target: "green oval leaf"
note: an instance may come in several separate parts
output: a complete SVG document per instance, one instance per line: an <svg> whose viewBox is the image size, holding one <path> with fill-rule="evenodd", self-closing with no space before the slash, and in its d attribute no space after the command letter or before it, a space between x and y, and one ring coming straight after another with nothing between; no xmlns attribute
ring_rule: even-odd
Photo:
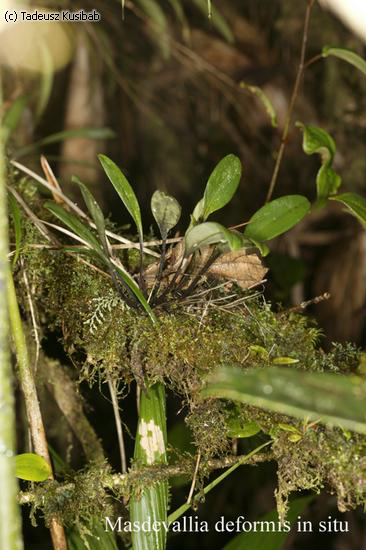
<svg viewBox="0 0 366 550"><path fill-rule="evenodd" d="M359 195L351 192L340 194L329 198L338 201L342 203L349 209L350 213L356 217L361 223L366 228L366 199Z"/></svg>
<svg viewBox="0 0 366 550"><path fill-rule="evenodd" d="M337 48L325 46L322 51L322 56L325 57L333 56L343 60L354 66L358 69L364 74L366 75L366 61L361 57L352 51L347 49L341 48Z"/></svg>
<svg viewBox="0 0 366 550"><path fill-rule="evenodd" d="M72 181L78 185L81 191L84 200L90 214L96 226L98 233L100 239L103 245L105 252L107 249L107 244L105 232L105 222L103 214L101 209L93 195L84 183L83 184L78 176L72 176Z"/></svg>
<svg viewBox="0 0 366 550"><path fill-rule="evenodd" d="M220 224L213 222L204 222L206 223L199 224L188 230L185 236L185 255L188 256L201 248L214 244L220 243L228 246L232 250L238 250L246 246L252 246L252 244L240 234L229 230Z"/></svg>
<svg viewBox="0 0 366 550"><path fill-rule="evenodd" d="M230 418L227 423L228 429L228 436L232 438L246 438L251 437L255 435L261 431L260 426L254 422L248 422L244 423L240 422L240 419L236 417L237 418Z"/></svg>
<svg viewBox="0 0 366 550"><path fill-rule="evenodd" d="M135 194L127 179L117 165L110 159L106 156L101 154L98 157L105 172L130 214L134 220L139 234L140 241L143 241L143 232L140 208Z"/></svg>
<svg viewBox="0 0 366 550"><path fill-rule="evenodd" d="M16 477L26 480L31 481L44 481L48 479L52 472L50 466L42 456L31 453L23 453L15 456Z"/></svg>
<svg viewBox="0 0 366 550"><path fill-rule="evenodd" d="M260 242L269 240L287 231L299 222L310 210L310 203L305 197L298 195L288 195L274 200L266 204L255 213L246 227L244 233L245 237Z"/></svg>
<svg viewBox="0 0 366 550"><path fill-rule="evenodd" d="M151 208L152 212L160 231L162 238L166 239L167 235L172 228L175 227L179 220L181 215L181 207L176 199L161 191L158 190L154 192L151 201Z"/></svg>
<svg viewBox="0 0 366 550"><path fill-rule="evenodd" d="M207 387L201 392L203 396L212 396L229 399L302 419L309 418L335 426L340 426L366 435L366 416L364 403L366 399L366 381L360 377L354 376L314 372L308 372L296 369L272 366L264 369L245 369L222 367L216 370L210 378Z"/></svg>
<svg viewBox="0 0 366 550"><path fill-rule="evenodd" d="M225 206L232 198L238 186L241 176L241 164L239 158L231 154L223 158L217 165L211 174L208 180L204 194L204 198L203 219L206 220L209 215Z"/></svg>

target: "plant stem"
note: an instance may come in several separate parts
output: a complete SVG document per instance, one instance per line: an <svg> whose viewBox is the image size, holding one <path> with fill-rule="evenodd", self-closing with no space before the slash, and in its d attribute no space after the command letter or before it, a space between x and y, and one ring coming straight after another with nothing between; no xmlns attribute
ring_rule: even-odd
<svg viewBox="0 0 366 550"><path fill-rule="evenodd" d="M166 402L164 384L158 383L141 393L140 404L140 413L136 438L134 459L143 465L167 465L166 447L167 443L166 420L166 412L165 408ZM168 483L164 481L159 481L146 485L146 480L141 486L134 489L131 499L130 508L130 519L133 525L140 525L149 520L161 526L167 522L168 494ZM164 550L166 546L166 530L161 528L158 532L152 531L142 531L132 533L133 550Z"/></svg>
<svg viewBox="0 0 366 550"><path fill-rule="evenodd" d="M8 247L8 234L6 196L4 145L5 132L0 122L0 305L0 432L0 484L1 488L0 509L0 546L2 550L21 550L23 546L20 515L17 500L18 485L15 475L15 462L13 457L15 448L15 417L9 347L9 321L7 311L7 277L8 263L7 259ZM0 81L0 114L2 110L2 90Z"/></svg>
<svg viewBox="0 0 366 550"><path fill-rule="evenodd" d="M123 432L122 425L120 417L118 401L115 382L108 376L108 385L111 397L116 426L118 440L121 460L122 473L127 473L127 466L125 449L123 436Z"/></svg>
<svg viewBox="0 0 366 550"><path fill-rule="evenodd" d="M21 319L12 275L8 266L7 293L10 323L16 353L19 372L19 379L24 397L28 421L33 444L35 452L46 460L50 466L52 472L52 466L49 455L45 431L43 423L33 374L29 359L27 347ZM67 550L67 545L64 530L61 524L55 518L50 521L50 531L53 544L55 550Z"/></svg>
<svg viewBox="0 0 366 550"><path fill-rule="evenodd" d="M208 485L203 489L203 494L207 494L209 492L215 487L236 469L243 464L254 455L267 446L273 442L270 440L256 448L248 454L243 456L232 466L224 472ZM176 511L169 515L168 519L169 525L176 520L188 510L192 506L191 502L187 502L177 509Z"/></svg>
<svg viewBox="0 0 366 550"><path fill-rule="evenodd" d="M305 17L301 51L300 57L300 61L294 86L287 113L283 132L282 134L280 147L277 156L265 203L269 202L272 196L278 176L286 144L295 103L298 95L300 83L304 72L305 64L304 66L306 48L308 35L308 31L311 11L315 0L307 0L307 5Z"/></svg>

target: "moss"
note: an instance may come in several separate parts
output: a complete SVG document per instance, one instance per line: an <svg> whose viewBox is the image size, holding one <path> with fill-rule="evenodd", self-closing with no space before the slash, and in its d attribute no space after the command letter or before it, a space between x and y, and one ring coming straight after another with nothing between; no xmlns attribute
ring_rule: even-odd
<svg viewBox="0 0 366 550"><path fill-rule="evenodd" d="M290 357L299 361L291 367L313 371L355 372L358 365L358 351L353 345L335 345L328 355L319 348L320 332L312 321L299 314L272 311L271 306L261 297L248 297L235 307L223 307L214 299L222 295L214 293L198 307L188 300L182 303L170 302L168 308L156 310L160 322L153 326L142 310L129 309L119 298L109 278L98 271L61 251L27 247L22 255L24 267L31 276L33 298L40 321L45 329L59 331L64 347L79 370L79 377L91 384L113 378L126 387L134 380L144 378L146 383L162 381L180 398L187 409L186 421L192 431L194 444L204 459L226 455L232 441L227 435L228 404L217 399L202 400L199 394L205 376L220 364L235 365L241 367L270 367L276 357ZM353 434L349 436L340 430L321 427L305 430L301 423L283 416L238 404L239 418L257 422L265 433L275 438L273 449L278 465L279 484L277 497L280 513L285 514L289 493L301 489L320 490L324 485L337 494L340 509L344 510L363 503L365 496L364 454L366 438ZM92 475L81 484L89 488L77 498L83 514L90 518L94 514L98 499L97 478ZM297 441L289 441L289 433L277 427L282 423L293 425L301 434ZM25 238L28 244L40 241L31 224L25 223ZM143 484L164 477L163 470L147 473ZM63 521L73 521L73 510L72 505L63 512ZM55 504L44 507L46 517L53 513ZM135 464L136 478L141 480L141 469ZM244 298L246 294L237 288L238 297ZM22 281L18 277L18 287L22 295ZM22 304L27 307L25 297L20 296Z"/></svg>

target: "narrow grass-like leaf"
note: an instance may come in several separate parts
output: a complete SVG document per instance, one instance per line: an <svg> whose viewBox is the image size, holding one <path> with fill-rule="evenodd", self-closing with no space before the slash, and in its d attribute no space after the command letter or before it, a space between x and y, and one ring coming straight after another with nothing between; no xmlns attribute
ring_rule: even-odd
<svg viewBox="0 0 366 550"><path fill-rule="evenodd" d="M91 246L92 249L99 254L103 253L102 252L100 244L95 236L90 229L73 214L65 210L61 205L51 201L46 201L43 206L50 211L77 235Z"/></svg>
<svg viewBox="0 0 366 550"><path fill-rule="evenodd" d="M32 481L37 481L39 482L47 480L51 474L51 469L49 465L43 457L39 455L31 453L23 453L15 456L16 476L21 479Z"/></svg>
<svg viewBox="0 0 366 550"><path fill-rule="evenodd" d="M158 1L154 0L136 0L136 2L146 14L148 16L150 25L152 28L157 39L159 46L164 57L168 58L170 54L169 29L168 23L165 14Z"/></svg>
<svg viewBox="0 0 366 550"><path fill-rule="evenodd" d="M344 204L353 215L359 220L364 227L366 227L366 199L358 194L350 192L344 193L329 198L338 201Z"/></svg>
<svg viewBox="0 0 366 550"><path fill-rule="evenodd" d="M209 178L206 186L203 199L204 199L203 214L202 216L205 221L209 215L225 206L232 198L236 191L240 181L241 175L241 164L239 158L231 154L223 158L214 169Z"/></svg>
<svg viewBox="0 0 366 550"><path fill-rule="evenodd" d="M78 185L81 191L83 198L95 224L98 232L99 238L103 246L105 253L107 250L107 244L105 230L105 222L102 210L93 195L87 187L81 181L79 177L73 175L72 181Z"/></svg>
<svg viewBox="0 0 366 550"><path fill-rule="evenodd" d="M211 4L209 8L207 0L193 0L193 2L206 18L209 12L211 14L210 21L216 29L223 37L227 42L232 43L234 42L234 36L232 31L230 27L225 19L217 9Z"/></svg>
<svg viewBox="0 0 366 550"><path fill-rule="evenodd" d="M20 247L22 236L21 215L20 210L18 204L13 196L9 193L9 200L10 210L14 226L15 242L15 252L12 264L15 266L19 256L20 252Z"/></svg>
<svg viewBox="0 0 366 550"><path fill-rule="evenodd" d="M298 195L287 195L274 200L266 204L255 213L246 227L244 232L244 236L259 242L267 241L285 232L290 229L300 221L310 210L310 203L305 197Z"/></svg>
<svg viewBox="0 0 366 550"><path fill-rule="evenodd" d="M139 235L140 241L143 241L143 232L140 208L135 194L127 179L117 165L110 159L106 156L101 154L98 157L106 174L135 222Z"/></svg>
<svg viewBox="0 0 366 550"><path fill-rule="evenodd" d="M181 207L176 199L161 191L158 190L154 192L151 201L151 208L152 212L160 231L163 240L166 238L170 230L175 227L179 220L181 215Z"/></svg>
<svg viewBox="0 0 366 550"><path fill-rule="evenodd" d="M29 99L27 95L22 95L13 101L10 106L5 112L3 118L2 123L4 135L4 141L6 142L12 134L16 128L27 104L28 99Z"/></svg>
<svg viewBox="0 0 366 550"><path fill-rule="evenodd" d="M78 138L84 138L98 140L110 139L115 137L115 133L109 128L79 128L75 129L66 130L52 134L32 144L26 146L16 151L16 159L29 154L44 146L61 142L67 139Z"/></svg>
<svg viewBox="0 0 366 550"><path fill-rule="evenodd" d="M274 107L268 97L263 91L260 87L252 85L247 84L244 82L240 82L240 87L249 91L253 94L256 95L259 100L262 104L270 119L272 127L277 127L277 115Z"/></svg>
<svg viewBox="0 0 366 550"><path fill-rule="evenodd" d="M316 179L317 191L317 197L319 201L323 201L336 193L341 184L341 177L333 170L332 164L336 149L335 143L332 137L323 129L312 125L304 125L300 122L296 122L296 126L300 128L303 132L303 149L306 154L311 155L317 152L320 156L322 165L318 172Z"/></svg>
<svg viewBox="0 0 366 550"><path fill-rule="evenodd" d="M145 310L149 317L152 322L156 323L157 319L150 306L146 300L140 289L132 277L122 270L115 265L109 262L109 265L116 271L117 271L120 276L125 282L131 290L135 295Z"/></svg>
<svg viewBox="0 0 366 550"><path fill-rule="evenodd" d="M327 57L332 56L341 59L354 66L364 74L366 75L366 61L361 57L354 52L350 50L342 48L337 48L328 46L324 46L322 52L322 57Z"/></svg>
<svg viewBox="0 0 366 550"><path fill-rule="evenodd" d="M202 392L203 396L213 396L241 402L302 419L307 418L321 421L334 426L340 426L366 435L366 411L365 407L366 393L366 380L359 377L334 374L302 371L297 369L278 367L273 366L265 369L250 369L242 370L237 368L221 367L210 378L206 387Z"/></svg>
<svg viewBox="0 0 366 550"><path fill-rule="evenodd" d="M296 524L299 516L314 498L314 495L308 496L297 498L289 502L289 510L285 520L289 523L289 530L282 524L282 529L278 529L279 520L277 509L274 509L268 513L262 516L257 520L262 525L271 525L272 522L275 526L275 530L255 531L241 533L232 538L221 550L283 550L285 542L289 535L292 525Z"/></svg>
<svg viewBox="0 0 366 550"><path fill-rule="evenodd" d="M185 256L188 256L197 250L210 245L220 243L228 246L230 250L238 250L252 244L238 232L230 231L220 224L213 222L204 222L206 223L199 224L188 230L185 236Z"/></svg>

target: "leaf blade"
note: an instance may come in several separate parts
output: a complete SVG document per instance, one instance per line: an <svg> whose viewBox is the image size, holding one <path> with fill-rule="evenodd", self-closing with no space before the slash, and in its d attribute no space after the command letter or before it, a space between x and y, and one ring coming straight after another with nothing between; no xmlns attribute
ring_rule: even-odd
<svg viewBox="0 0 366 550"><path fill-rule="evenodd" d="M261 242L269 240L281 234L290 229L300 221L310 210L310 203L306 198L300 195L288 195L274 200L266 204L254 214L246 227L244 232L244 236L255 241Z"/></svg>
<svg viewBox="0 0 366 550"><path fill-rule="evenodd" d="M366 199L356 193L348 192L344 193L330 197L331 200L335 200L342 203L347 207L351 214L355 216L365 228L366 226Z"/></svg>
<svg viewBox="0 0 366 550"><path fill-rule="evenodd" d="M320 416L323 422L335 426L340 426L366 435L366 416L364 404L366 397L366 382L359 377L315 372L309 372L288 368L271 366L271 368L241 370L237 368L222 367L216 370L205 389L200 393L204 396L215 396L254 405L262 408L303 419L307 417L318 421Z"/></svg>
<svg viewBox="0 0 366 550"><path fill-rule="evenodd" d="M205 190L203 200L204 198L203 219L207 219L209 215L225 206L232 198L239 184L241 176L241 162L237 156L230 154L223 158L215 167L208 180Z"/></svg>
<svg viewBox="0 0 366 550"><path fill-rule="evenodd" d="M162 238L165 239L171 229L177 225L181 215L181 207L176 199L161 191L158 190L154 192L151 201L151 209L155 220L159 228Z"/></svg>
<svg viewBox="0 0 366 550"><path fill-rule="evenodd" d="M100 154L98 157L101 164L108 178L114 187L134 221L138 230L140 241L143 241L143 232L140 208L135 194L127 179L117 165L105 155Z"/></svg>
<svg viewBox="0 0 366 550"><path fill-rule="evenodd" d="M359 70L366 75L366 61L361 57L357 54L351 50L326 46L324 46L322 52L322 56L326 58L326 57L333 56L345 61L355 67Z"/></svg>
<svg viewBox="0 0 366 550"><path fill-rule="evenodd" d="M52 472L50 466L42 456L32 453L23 453L15 456L15 461L16 477L26 480L31 481L44 481L48 479Z"/></svg>

